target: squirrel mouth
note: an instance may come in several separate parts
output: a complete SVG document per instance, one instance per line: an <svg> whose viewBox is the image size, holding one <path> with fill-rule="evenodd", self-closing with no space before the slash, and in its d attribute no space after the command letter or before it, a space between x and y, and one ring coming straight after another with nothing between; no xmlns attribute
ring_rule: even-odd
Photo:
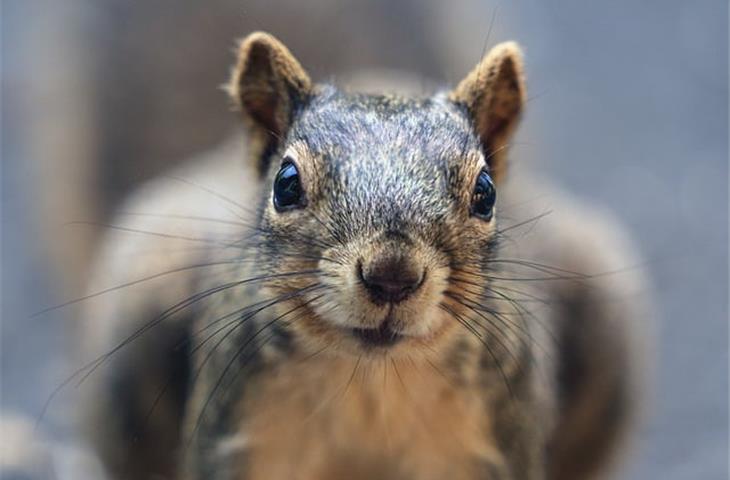
<svg viewBox="0 0 730 480"><path fill-rule="evenodd" d="M352 334L367 347L385 347L392 346L403 338L402 335L392 329L390 318L386 318L378 328L358 328L352 329Z"/></svg>

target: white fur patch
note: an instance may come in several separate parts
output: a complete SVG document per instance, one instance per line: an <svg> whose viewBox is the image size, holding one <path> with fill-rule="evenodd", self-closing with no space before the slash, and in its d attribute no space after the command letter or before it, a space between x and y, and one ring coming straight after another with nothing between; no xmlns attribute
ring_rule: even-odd
<svg viewBox="0 0 730 480"><path fill-rule="evenodd" d="M216 449L216 455L220 457L227 457L239 453L243 450L247 449L250 445L250 440L247 434L239 433L227 437L218 442Z"/></svg>

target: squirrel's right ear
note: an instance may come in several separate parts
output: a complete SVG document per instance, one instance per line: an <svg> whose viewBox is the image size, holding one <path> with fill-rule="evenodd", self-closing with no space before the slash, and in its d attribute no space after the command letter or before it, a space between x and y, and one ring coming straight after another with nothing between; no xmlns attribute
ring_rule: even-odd
<svg viewBox="0 0 730 480"><path fill-rule="evenodd" d="M505 42L494 47L449 95L450 100L465 107L485 151L492 176L498 181L503 175L506 168L506 151L511 137L520 119L526 96L522 53L520 48L515 42Z"/></svg>
<svg viewBox="0 0 730 480"><path fill-rule="evenodd" d="M239 45L237 62L232 71L230 80L226 88L234 104L244 115L256 135L261 135L265 140L265 147L269 148L285 136L291 124L297 104L306 101L312 91L312 82L300 64L283 44L269 33L255 32L243 39Z"/></svg>

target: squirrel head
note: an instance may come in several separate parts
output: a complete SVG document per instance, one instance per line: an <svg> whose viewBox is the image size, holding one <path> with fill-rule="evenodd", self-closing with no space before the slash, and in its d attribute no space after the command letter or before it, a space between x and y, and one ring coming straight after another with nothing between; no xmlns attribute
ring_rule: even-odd
<svg viewBox="0 0 730 480"><path fill-rule="evenodd" d="M525 99L522 57L518 45L506 42L493 48L454 90L420 98L349 93L327 85L316 85L285 46L267 33L253 33L242 41L227 90L244 117L261 180L262 198L256 227L258 267L277 276L266 288L282 299L282 320L302 343L312 349L324 345L360 354L364 351L414 352L421 347L432 348L442 339L460 335L459 316L465 314L466 303L452 301L453 291L468 302L479 304L489 280L489 262L495 251L498 239L496 193L505 173L507 146L520 117Z"/></svg>

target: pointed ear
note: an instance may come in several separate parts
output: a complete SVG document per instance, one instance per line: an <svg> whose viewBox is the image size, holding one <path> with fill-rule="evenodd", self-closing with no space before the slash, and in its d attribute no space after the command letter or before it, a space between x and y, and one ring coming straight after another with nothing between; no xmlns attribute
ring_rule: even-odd
<svg viewBox="0 0 730 480"><path fill-rule="evenodd" d="M230 80L226 88L236 108L242 112L252 131L252 136L262 140L264 151L271 152L286 135L291 125L296 108L307 100L312 92L312 82L307 74L288 49L274 37L264 32L255 32L243 39L239 45L237 62L232 71Z"/></svg>
<svg viewBox="0 0 730 480"><path fill-rule="evenodd" d="M450 100L466 108L476 132L482 142L493 177L497 180L503 177L506 169L506 157L509 141L519 121L526 97L522 53L518 45L512 41L496 45L479 63L475 68L449 95Z"/></svg>

